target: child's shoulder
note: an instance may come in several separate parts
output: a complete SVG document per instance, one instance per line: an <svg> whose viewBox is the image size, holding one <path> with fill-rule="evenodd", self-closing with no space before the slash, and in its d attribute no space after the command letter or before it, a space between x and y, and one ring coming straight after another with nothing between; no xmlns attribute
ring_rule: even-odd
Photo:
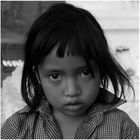
<svg viewBox="0 0 140 140"><path fill-rule="evenodd" d="M107 120L108 118L110 122L112 122L113 125L113 121L116 125L122 126L121 127L125 130L129 129L138 130L138 127L135 123L125 111L124 113L124 111L117 108L114 108L114 109L107 111L104 115L104 116Z"/></svg>
<svg viewBox="0 0 140 140"><path fill-rule="evenodd" d="M18 130L20 127L21 126L22 126L27 118L28 115L30 117L35 116L33 115L35 114L31 115L28 113L30 109L28 106L26 106L20 110L16 112L7 119L2 125L1 132L1 137L4 138L8 138L6 139L11 138L13 137L14 139L16 135Z"/></svg>
<svg viewBox="0 0 140 140"><path fill-rule="evenodd" d="M139 136L139 128L135 123L130 117L127 113L119 109L115 109L113 115L113 117L112 117L116 122L117 125L119 121L120 124L122 125L120 125L122 129L122 138L138 138Z"/></svg>
<svg viewBox="0 0 140 140"><path fill-rule="evenodd" d="M100 124L97 128L96 131L98 135L98 138L107 138L112 139L116 138L116 139L120 138L123 139L128 139L132 138L132 139L136 138L136 140L139 136L139 131L138 127L129 116L127 113L115 107L110 106L106 106L106 111L105 109L103 113L102 111L102 120ZM103 105L102 108L104 107L105 108Z"/></svg>
<svg viewBox="0 0 140 140"><path fill-rule="evenodd" d="M120 124L126 123L126 122L130 124L134 124L133 120L131 119L127 113L122 110L117 108L114 108L104 113L104 117L109 118L111 119L109 120L115 121L117 123L122 123Z"/></svg>
<svg viewBox="0 0 140 140"><path fill-rule="evenodd" d="M17 111L10 116L6 121L14 121L21 120L21 119L26 117L28 114L29 116L30 108L31 107L25 106L23 108Z"/></svg>
<svg viewBox="0 0 140 140"><path fill-rule="evenodd" d="M108 116L113 116L110 118L112 118L123 121L123 120L128 119L130 118L128 114L122 110L117 108L114 108L104 113Z"/></svg>
<svg viewBox="0 0 140 140"><path fill-rule="evenodd" d="M16 120L21 117L25 115L26 112L29 112L29 107L28 106L24 106L23 108L15 112L9 117L8 117L6 121L11 120L9 121L13 120Z"/></svg>

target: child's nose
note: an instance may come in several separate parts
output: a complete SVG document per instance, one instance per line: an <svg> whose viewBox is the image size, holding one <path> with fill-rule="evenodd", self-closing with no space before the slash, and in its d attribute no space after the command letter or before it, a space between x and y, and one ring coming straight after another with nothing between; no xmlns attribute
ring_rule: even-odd
<svg viewBox="0 0 140 140"><path fill-rule="evenodd" d="M75 79L68 79L67 82L67 86L65 91L65 95L70 97L79 96L81 93L79 85Z"/></svg>

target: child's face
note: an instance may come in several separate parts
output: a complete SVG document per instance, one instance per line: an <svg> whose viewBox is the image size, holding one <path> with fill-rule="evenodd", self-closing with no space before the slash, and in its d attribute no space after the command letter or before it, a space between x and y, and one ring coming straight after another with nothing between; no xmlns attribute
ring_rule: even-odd
<svg viewBox="0 0 140 140"><path fill-rule="evenodd" d="M52 106L54 111L58 111L67 115L83 115L95 100L98 94L100 82L100 75L98 69L94 63L92 69L93 67L95 77L92 77L92 76L83 58L79 56L65 56L64 58L60 58L56 56L56 52L57 48L56 48L52 50L52 51L45 59L39 67L39 73L43 88L47 99Z"/></svg>

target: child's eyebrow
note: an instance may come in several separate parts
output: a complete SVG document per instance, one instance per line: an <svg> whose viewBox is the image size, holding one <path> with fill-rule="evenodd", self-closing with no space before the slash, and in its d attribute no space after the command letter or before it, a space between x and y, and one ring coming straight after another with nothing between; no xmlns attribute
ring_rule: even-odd
<svg viewBox="0 0 140 140"><path fill-rule="evenodd" d="M56 68L49 68L45 69L41 72L46 73L56 73L54 72L63 73L64 71L64 70Z"/></svg>

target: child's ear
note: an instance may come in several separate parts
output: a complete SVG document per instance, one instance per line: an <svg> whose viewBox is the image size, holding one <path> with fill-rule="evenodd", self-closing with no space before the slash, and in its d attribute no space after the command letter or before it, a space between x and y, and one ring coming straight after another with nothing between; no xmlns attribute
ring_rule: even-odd
<svg viewBox="0 0 140 140"><path fill-rule="evenodd" d="M38 69L34 68L36 67L34 66L33 65L32 70L36 77L39 84L41 84L41 82Z"/></svg>

